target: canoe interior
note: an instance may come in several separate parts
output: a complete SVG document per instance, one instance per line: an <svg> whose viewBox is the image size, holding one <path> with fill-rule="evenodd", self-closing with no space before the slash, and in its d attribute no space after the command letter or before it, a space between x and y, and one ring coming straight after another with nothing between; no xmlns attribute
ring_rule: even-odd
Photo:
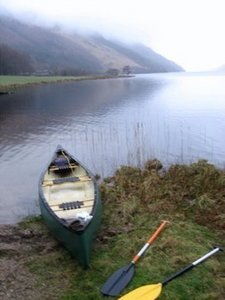
<svg viewBox="0 0 225 300"><path fill-rule="evenodd" d="M78 261L83 268L88 268L90 263L91 251L94 239L101 224L101 215L102 211L101 206L100 193L93 175L76 160L61 147L58 146L54 156L46 171L41 177L39 184L39 200L41 212L44 220L50 230L55 237Z"/></svg>
<svg viewBox="0 0 225 300"><path fill-rule="evenodd" d="M57 152L56 156L48 168L44 175L42 183L42 189L45 200L50 210L54 214L67 226L75 230L84 230L93 217L93 213L95 202L95 186L93 180L82 166L69 156L65 151L62 150Z"/></svg>

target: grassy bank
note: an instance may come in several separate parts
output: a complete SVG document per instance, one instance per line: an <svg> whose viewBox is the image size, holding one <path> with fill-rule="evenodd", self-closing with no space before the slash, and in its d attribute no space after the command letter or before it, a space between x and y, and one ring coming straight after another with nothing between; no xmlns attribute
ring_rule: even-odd
<svg viewBox="0 0 225 300"><path fill-rule="evenodd" d="M104 75L94 76L95 75L83 76L32 76L5 76L1 75L0 78L0 91L13 91L18 88L23 86L27 86L37 84L42 84L58 82L73 81L88 80L101 79L112 78L112 77Z"/></svg>
<svg viewBox="0 0 225 300"><path fill-rule="evenodd" d="M101 186L103 206L103 219L102 226L94 245L92 260L90 269L86 271L82 270L63 248L53 239L44 226L40 217L25 221L16 227L6 227L0 234L4 244L0 252L1 266L5 264L5 268L2 288L0 295L8 291L9 298L16 293L19 299L63 299L88 300L107 299L100 294L99 289L105 281L114 271L128 263L160 223L162 219L168 219L170 223L136 267L136 273L133 280L126 289L125 293L141 285L160 282L167 276L172 274L212 249L216 245L225 246L224 238L225 220L225 173L204 161L200 161L190 166L175 165L165 172L158 161L146 162L145 169L123 167L117 171L113 177L105 179ZM173 300L188 300L192 299L205 300L220 300L225 299L225 253L222 252L182 277L176 279L163 289L160 299Z"/></svg>

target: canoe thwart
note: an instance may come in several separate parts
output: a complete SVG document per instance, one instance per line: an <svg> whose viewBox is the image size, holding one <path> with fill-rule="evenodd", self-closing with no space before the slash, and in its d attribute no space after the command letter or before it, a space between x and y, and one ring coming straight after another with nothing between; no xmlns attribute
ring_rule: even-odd
<svg viewBox="0 0 225 300"><path fill-rule="evenodd" d="M51 180L44 180L43 184L41 185L46 186L51 186L55 184L67 183L72 182L77 182L81 181L82 182L89 181L93 180L89 177L87 176L80 176L78 177L64 177L58 178Z"/></svg>

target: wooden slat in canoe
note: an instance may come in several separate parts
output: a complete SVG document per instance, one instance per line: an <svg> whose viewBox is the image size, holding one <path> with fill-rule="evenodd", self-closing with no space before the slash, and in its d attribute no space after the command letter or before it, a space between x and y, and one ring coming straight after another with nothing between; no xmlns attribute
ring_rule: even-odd
<svg viewBox="0 0 225 300"><path fill-rule="evenodd" d="M80 176L78 177L66 177L58 178L51 180L46 180L43 182L43 186L46 186L51 185L49 186L56 184L62 184L68 182L80 182L78 181L82 182L91 181L91 178L87 176Z"/></svg>

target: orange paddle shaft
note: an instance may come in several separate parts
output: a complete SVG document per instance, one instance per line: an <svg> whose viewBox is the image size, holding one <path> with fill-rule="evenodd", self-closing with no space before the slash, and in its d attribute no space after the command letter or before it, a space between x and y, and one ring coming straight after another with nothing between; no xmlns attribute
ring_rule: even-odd
<svg viewBox="0 0 225 300"><path fill-rule="evenodd" d="M134 264L136 264L138 260L139 260L141 256L142 257L146 250L147 250L157 237L165 226L165 225L169 223L168 221L163 221L156 231L153 234L142 248L134 258L133 258L131 263Z"/></svg>

